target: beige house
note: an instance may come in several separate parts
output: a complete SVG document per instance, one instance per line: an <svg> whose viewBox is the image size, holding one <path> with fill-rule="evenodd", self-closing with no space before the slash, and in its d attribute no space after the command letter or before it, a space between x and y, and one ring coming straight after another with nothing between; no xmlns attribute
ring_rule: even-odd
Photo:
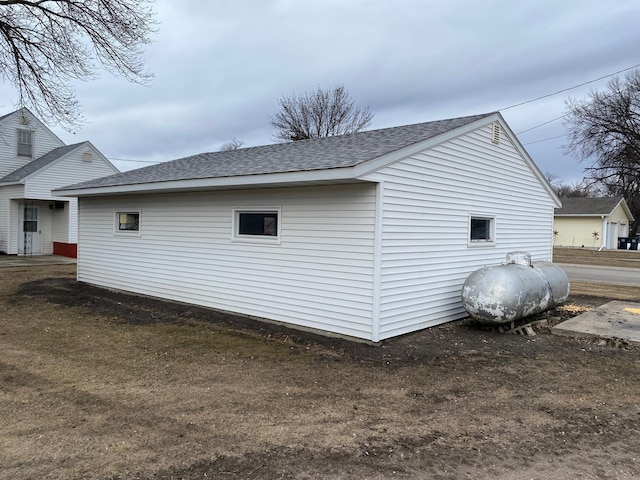
<svg viewBox="0 0 640 480"><path fill-rule="evenodd" d="M629 227L634 218L623 197L612 197L610 198L562 198L563 207L555 209L553 234L554 238L554 246L594 248L601 249L618 249L618 238L630 236Z"/></svg>

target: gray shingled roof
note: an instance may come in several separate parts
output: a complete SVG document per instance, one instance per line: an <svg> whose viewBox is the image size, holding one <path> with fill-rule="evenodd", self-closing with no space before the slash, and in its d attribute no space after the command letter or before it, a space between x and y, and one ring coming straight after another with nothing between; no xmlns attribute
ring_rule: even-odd
<svg viewBox="0 0 640 480"><path fill-rule="evenodd" d="M29 175L69 153L77 148L85 142L81 142L76 144L55 148L44 155L32 161L26 165L12 172L0 179L0 183L18 182L20 181Z"/></svg>
<svg viewBox="0 0 640 480"><path fill-rule="evenodd" d="M437 136L493 114L493 113L471 116L329 137L320 138L227 151L199 154L90 181L68 186L63 189L78 189L130 185L171 181L229 177L331 169L351 167L411 145Z"/></svg>
<svg viewBox="0 0 640 480"><path fill-rule="evenodd" d="M581 215L585 216L592 215L596 216L605 215L609 215L621 201L623 197L610 197L592 198L571 197L567 198L562 198L562 208L555 208L555 215Z"/></svg>

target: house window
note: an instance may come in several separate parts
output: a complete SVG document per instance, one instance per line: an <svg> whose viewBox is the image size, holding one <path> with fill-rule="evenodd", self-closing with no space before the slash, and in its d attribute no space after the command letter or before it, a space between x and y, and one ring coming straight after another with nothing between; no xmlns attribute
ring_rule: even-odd
<svg viewBox="0 0 640 480"><path fill-rule="evenodd" d="M33 153L33 132L26 130L18 130L17 135L17 156L23 156L32 157Z"/></svg>
<svg viewBox="0 0 640 480"><path fill-rule="evenodd" d="M265 241L279 241L280 235L280 209L279 208L254 210L244 209L234 209L234 239Z"/></svg>
<svg viewBox="0 0 640 480"><path fill-rule="evenodd" d="M469 246L488 245L493 245L495 242L495 217L491 216L482 216L470 215L469 220Z"/></svg>
<svg viewBox="0 0 640 480"><path fill-rule="evenodd" d="M30 233L37 232L38 220L38 209L33 207L24 207L23 233Z"/></svg>
<svg viewBox="0 0 640 480"><path fill-rule="evenodd" d="M140 226L140 212L116 212L116 232L139 232Z"/></svg>

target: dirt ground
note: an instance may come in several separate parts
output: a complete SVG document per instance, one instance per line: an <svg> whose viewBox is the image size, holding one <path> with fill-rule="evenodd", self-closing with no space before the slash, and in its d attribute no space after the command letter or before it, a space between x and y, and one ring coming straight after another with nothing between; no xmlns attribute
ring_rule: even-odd
<svg viewBox="0 0 640 480"><path fill-rule="evenodd" d="M405 479L628 479L640 476L640 348L553 336L547 328L539 329L536 336L502 334L466 320L418 332L374 346L303 333L241 317L103 290L74 282L74 265L0 269L0 479L9 479ZM556 322L621 296L640 301L640 290L615 287L584 293L593 285L574 286L567 304L553 313Z"/></svg>

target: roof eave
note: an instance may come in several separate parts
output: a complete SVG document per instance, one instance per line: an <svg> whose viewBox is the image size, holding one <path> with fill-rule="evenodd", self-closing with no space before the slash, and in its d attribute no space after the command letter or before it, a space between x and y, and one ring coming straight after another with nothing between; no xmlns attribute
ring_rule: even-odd
<svg viewBox="0 0 640 480"><path fill-rule="evenodd" d="M353 167L312 171L290 172L271 174L180 180L99 187L79 188L64 188L53 190L57 195L72 197L107 196L115 195L155 193L183 191L238 188L256 188L289 185L308 185L313 184L353 182L362 181L354 177Z"/></svg>

